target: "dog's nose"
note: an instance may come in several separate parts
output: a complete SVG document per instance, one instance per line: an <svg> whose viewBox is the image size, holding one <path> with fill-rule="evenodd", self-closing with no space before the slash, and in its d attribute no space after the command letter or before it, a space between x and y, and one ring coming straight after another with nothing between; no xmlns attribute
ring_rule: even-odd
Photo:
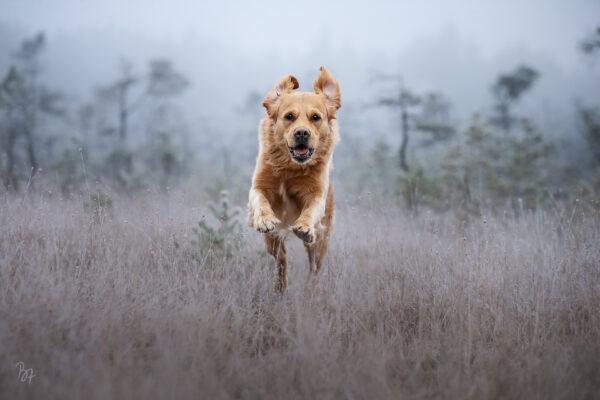
<svg viewBox="0 0 600 400"><path fill-rule="evenodd" d="M310 138L310 133L308 129L301 127L297 128L296 128L294 132L294 136L296 140L301 140L303 141L308 140L309 136Z"/></svg>

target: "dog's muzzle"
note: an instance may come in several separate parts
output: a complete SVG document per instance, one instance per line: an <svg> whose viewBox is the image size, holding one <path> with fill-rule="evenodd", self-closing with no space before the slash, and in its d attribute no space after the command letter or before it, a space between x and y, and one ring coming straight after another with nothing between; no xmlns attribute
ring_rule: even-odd
<svg viewBox="0 0 600 400"><path fill-rule="evenodd" d="M308 129L301 127L294 129L294 140L295 144L289 148L290 153L295 161L302 163L310 159L313 155L314 149L309 147L310 132Z"/></svg>

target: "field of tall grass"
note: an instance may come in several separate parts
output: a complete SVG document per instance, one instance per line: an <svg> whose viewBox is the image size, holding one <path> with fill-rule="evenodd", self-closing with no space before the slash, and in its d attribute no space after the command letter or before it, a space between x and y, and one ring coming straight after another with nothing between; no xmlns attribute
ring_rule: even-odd
<svg viewBox="0 0 600 400"><path fill-rule="evenodd" d="M274 292L274 262L264 251L261 235L244 227L240 236L229 238L233 243L230 255L216 247L192 245L194 225L208 212L189 194L113 199L112 204L93 209L82 200L59 200L31 194L28 198L0 197L0 398L89 399L203 398L208 399L385 399L389 398L506 399L591 399L600 397L600 219L577 209L524 212L519 216L498 211L464 221L450 212L413 215L396 206L353 205L353 200L339 204L329 256L318 279L308 279L307 259L299 240L289 237L290 287L283 296ZM29 368L32 379L20 379Z"/></svg>

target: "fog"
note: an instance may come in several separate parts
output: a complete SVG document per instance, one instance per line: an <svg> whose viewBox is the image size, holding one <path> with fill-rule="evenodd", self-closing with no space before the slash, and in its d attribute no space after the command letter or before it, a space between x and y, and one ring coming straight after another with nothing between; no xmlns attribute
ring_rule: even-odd
<svg viewBox="0 0 600 400"><path fill-rule="evenodd" d="M276 1L251 2L141 1L2 1L0 17L0 70L4 76L17 61L16 53L39 31L45 35L43 47L35 56L40 72L36 79L46 89L61 92L66 112L60 119L47 119L41 124L31 123L38 159L27 162L27 150L16 141L1 161L8 175L26 181L31 168L47 168L64 162L63 152L84 148L99 177L107 161L126 145L134 160L152 159L144 145L152 145L162 133L188 153L174 151L193 176L200 168L191 161L200 161L211 167L217 162L238 164L238 173L248 179L256 152L256 128L262 113L261 99L280 77L290 73L298 77L302 89L310 90L319 66L326 65L341 83L343 104L339 114L342 139L337 159L359 170L371 161L397 163L369 153L378 142L395 153L402 139L398 107L387 107L383 98L398 98L399 84L423 100L428 93L439 93L447 106L442 123L458 134L437 142L442 146L420 147L421 135L412 140L406 156L416 165L425 158L432 174L452 146L466 142L465 132L477 114L490 125L503 100L492 90L502 76L516 72L519 66L526 66L536 73L524 92L509 100L510 111L505 118L526 121L547 142L561 150L551 156L556 168L590 176L591 167L578 162L594 158L593 153L579 154L590 144L585 142L581 124L590 132L595 132L597 94L600 88L600 63L598 55L582 52L581 43L597 29L600 3L593 1L486 1L370 2L314 1L287 3ZM126 140L119 142L114 134L120 129L117 102L99 96L99 89L113 87L123 75L123 65L130 65L137 82L128 95L131 102L142 96L151 60L166 59L190 85L173 97L144 102L145 108L128 117ZM419 118L428 118L422 104L410 112L410 129L419 131ZM82 128L85 108L94 115L93 127ZM545 166L537 169L545 175L560 176ZM510 147L510 137L501 138L499 128L497 140ZM361 187L354 175L345 180ZM387 185L403 173L396 170ZM593 117L584 121L583 110ZM512 138L522 137L520 128ZM149 174L138 168L138 176Z"/></svg>
<svg viewBox="0 0 600 400"><path fill-rule="evenodd" d="M263 399L592 399L600 390L600 0L281 1L119 0L0 0L0 355L0 399L258 398ZM262 105L265 95L289 73L309 92L318 73L315 98L287 95L296 84L288 77L267 99L268 115Z"/></svg>
<svg viewBox="0 0 600 400"><path fill-rule="evenodd" d="M529 105L545 122L567 103L592 97L600 86L600 74L590 61L584 61L577 48L577 42L594 27L600 14L600 3L593 1L507 1L501 2L485 1L371 2L313 1L284 4L278 1L250 2L206 2L184 1L154 2L130 1L3 1L0 22L0 68L5 69L23 36L42 30L48 35L46 80L80 98L88 96L91 88L109 80L114 75L120 58L126 58L139 68L149 57L170 57L193 82L186 107L191 116L227 115L243 101L248 91L256 90L262 94L283 74L295 73L305 87L309 87L319 65L324 64L336 73L343 86L345 103L360 105L367 95L380 90L371 79L375 73L401 74L410 86L424 90L440 90L450 98L459 117L468 117L472 112L483 110L490 103L489 87L497 74L519 63L531 64L540 71L542 78L530 97ZM594 77L594 85L589 85L589 75Z"/></svg>

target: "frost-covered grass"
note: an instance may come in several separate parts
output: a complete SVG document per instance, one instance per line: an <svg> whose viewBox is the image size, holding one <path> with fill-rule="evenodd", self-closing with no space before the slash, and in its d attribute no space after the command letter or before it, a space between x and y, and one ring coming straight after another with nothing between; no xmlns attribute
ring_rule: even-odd
<svg viewBox="0 0 600 400"><path fill-rule="evenodd" d="M454 216L425 213L415 217L393 207L381 210L340 204L326 268L316 281L307 280L308 266L299 240L290 236L290 288L282 297L273 292L274 263L264 252L260 235L245 228L241 247L229 258L212 253L197 257L190 230L205 212L184 195L167 198L115 199L112 211L94 215L77 200L1 198L0 211L0 398L89 399L114 398L238 398L275 399L481 398L568 399L595 398L600 392L600 219L576 212L561 220L552 212L539 211L516 218L490 215L463 223ZM19 382L16 362L35 369L31 384Z"/></svg>

